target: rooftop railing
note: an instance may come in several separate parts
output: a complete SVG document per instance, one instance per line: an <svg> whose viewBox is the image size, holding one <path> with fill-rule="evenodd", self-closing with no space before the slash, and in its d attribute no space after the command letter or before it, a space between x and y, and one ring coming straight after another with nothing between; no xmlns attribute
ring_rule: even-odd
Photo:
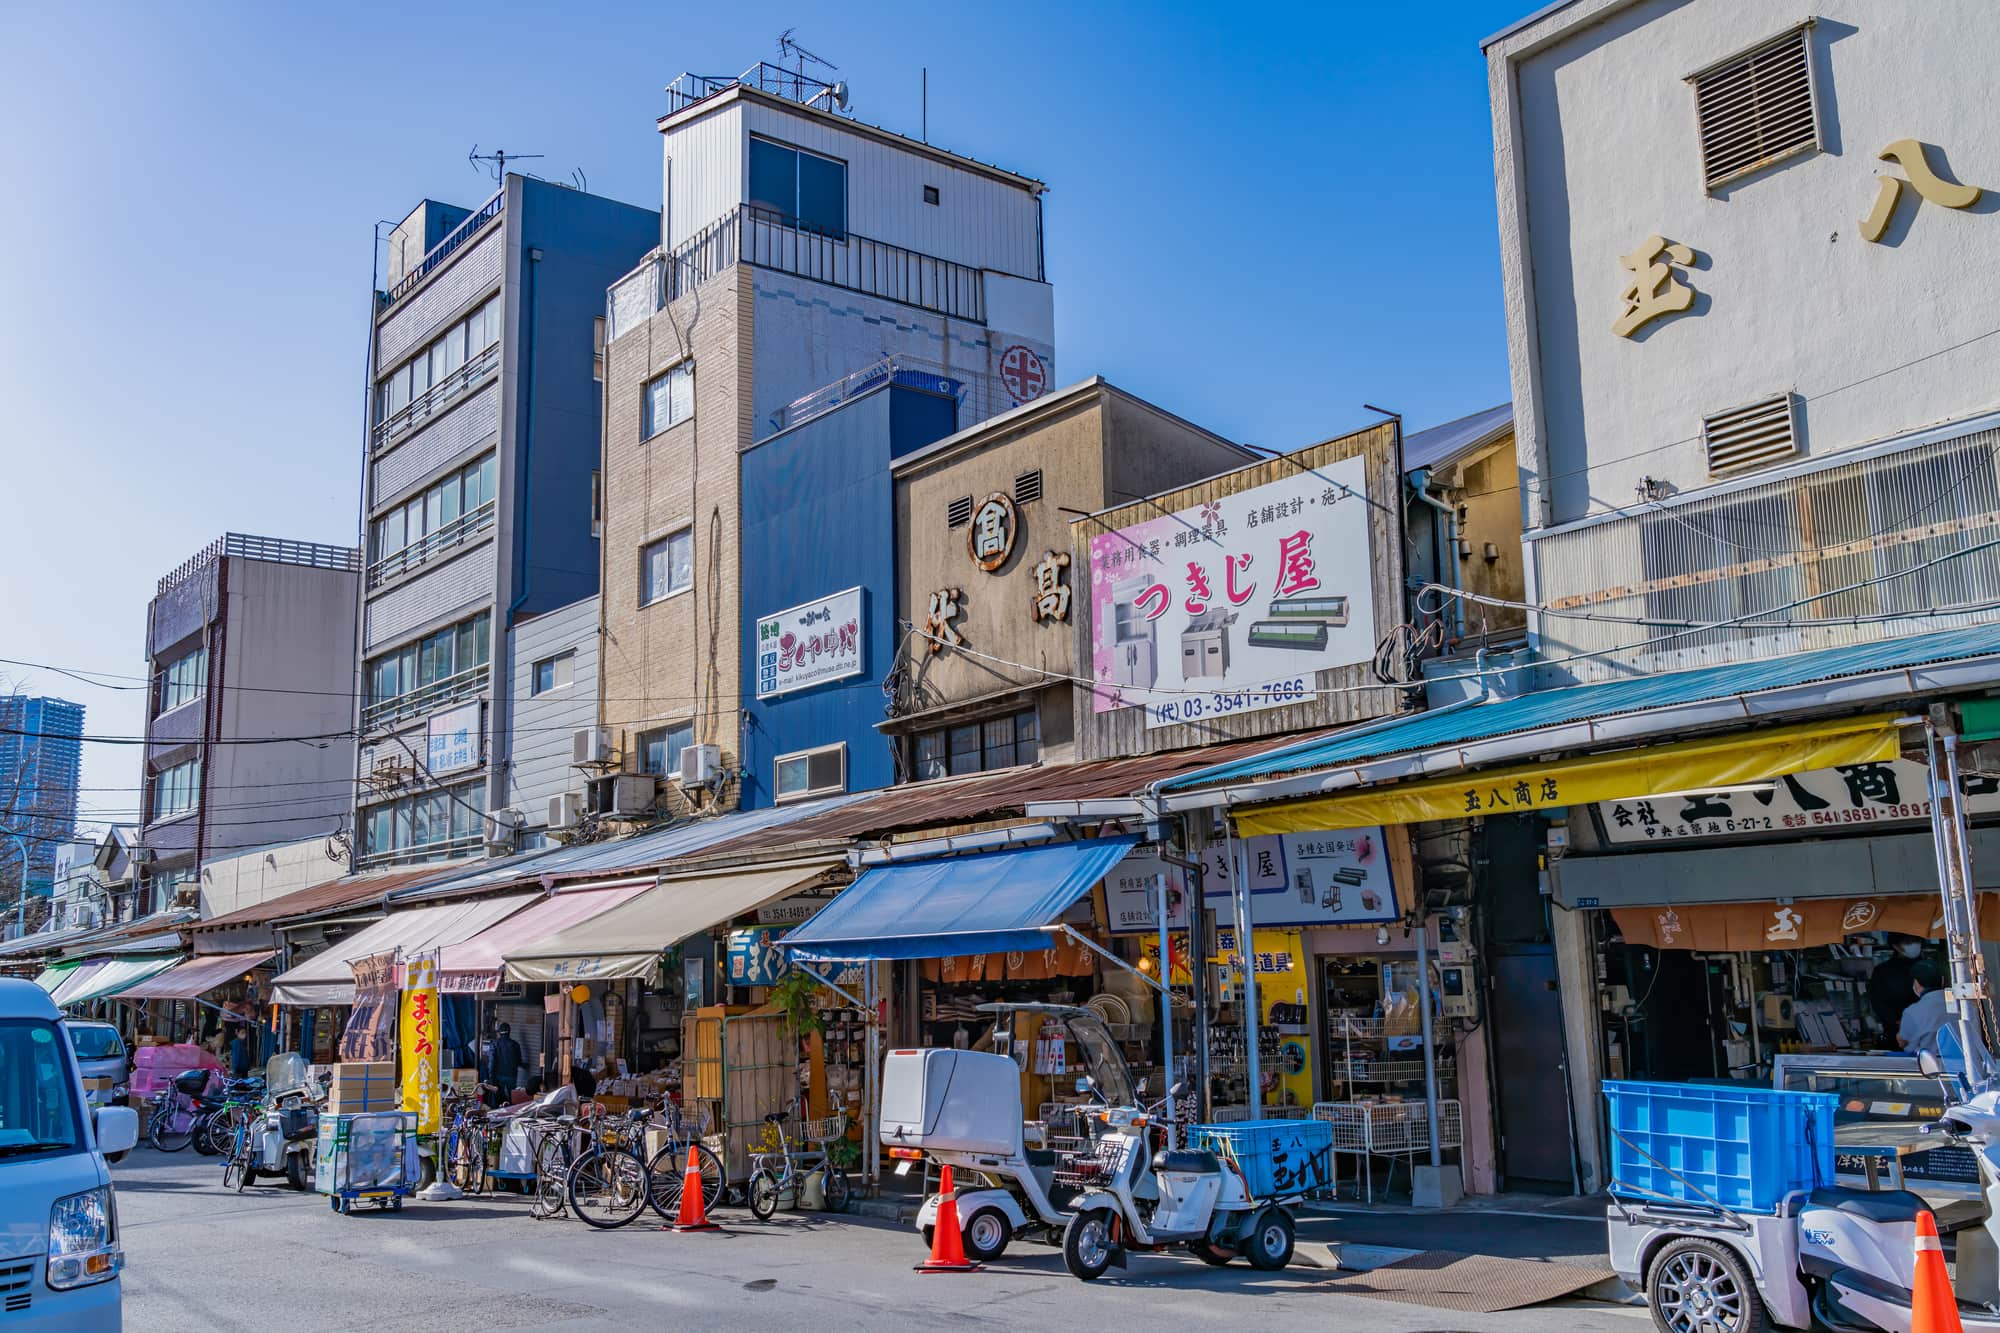
<svg viewBox="0 0 2000 1333"><path fill-rule="evenodd" d="M385 308L394 304L418 285L489 222L500 216L504 208L505 185L452 229L388 290L380 295L380 305Z"/></svg>
<svg viewBox="0 0 2000 1333"><path fill-rule="evenodd" d="M343 571L357 571L361 568L359 548L233 533L226 533L158 581L156 593L162 595L193 577L217 559L228 556Z"/></svg>

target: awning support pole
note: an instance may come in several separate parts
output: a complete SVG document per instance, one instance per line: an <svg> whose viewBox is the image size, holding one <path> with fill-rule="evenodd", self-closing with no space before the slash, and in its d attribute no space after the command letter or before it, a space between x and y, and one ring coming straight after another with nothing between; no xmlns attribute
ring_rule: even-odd
<svg viewBox="0 0 2000 1333"><path fill-rule="evenodd" d="M1254 1122L1263 1119L1259 1041L1261 1033L1261 1015L1255 966L1252 905L1247 864L1247 850L1235 836L1232 826L1226 838L1231 876L1231 896L1236 918L1236 946L1242 974L1243 1022L1248 1084L1249 1119Z"/></svg>
<svg viewBox="0 0 2000 1333"><path fill-rule="evenodd" d="M814 969L811 965L794 959L792 964L804 971L820 984L843 1000L850 1006L868 1016L871 1028L873 1024L873 1009L866 1001L854 995ZM864 989L868 988L864 982Z"/></svg>
<svg viewBox="0 0 2000 1333"><path fill-rule="evenodd" d="M874 1000L879 993L878 984L879 962L865 963L864 990L869 1000L865 1033L866 1068L864 1072L863 1131L867 1144L866 1182L871 1194L878 1188L881 1151L877 1099L879 1092L878 1070L880 1062L879 1044L880 1032Z"/></svg>
<svg viewBox="0 0 2000 1333"><path fill-rule="evenodd" d="M1160 992L1171 1002L1172 997L1169 988L1079 933L1073 928L1065 924L1057 927L1046 928L1068 936L1072 940L1141 980L1145 984Z"/></svg>
<svg viewBox="0 0 2000 1333"><path fill-rule="evenodd" d="M1166 874L1155 875L1155 905L1158 934L1161 978L1167 1000L1160 1005L1163 1074L1164 1114L1170 1126L1176 1123L1173 1089L1174 1061L1171 991L1171 964L1167 883ZM1191 968L1196 963L1190 959Z"/></svg>
<svg viewBox="0 0 2000 1333"><path fill-rule="evenodd" d="M1943 923L1951 970L1951 992L1969 1086L1983 1087L1991 1071L1974 1068L1975 1053L1983 1049L1982 1018L1990 999L1979 945L1977 909L1973 896L1971 864L1961 800L1962 784L1956 749L1957 738L1944 705L1936 705L1925 722L1925 748L1934 847L1936 855Z"/></svg>
<svg viewBox="0 0 2000 1333"><path fill-rule="evenodd" d="M1430 980L1427 936L1428 919L1420 910L1416 926L1416 950L1421 1030L1424 1055L1424 1073L1430 1165L1434 1168L1441 1166L1441 1158L1436 1066L1436 1055L1433 1042L1432 995Z"/></svg>

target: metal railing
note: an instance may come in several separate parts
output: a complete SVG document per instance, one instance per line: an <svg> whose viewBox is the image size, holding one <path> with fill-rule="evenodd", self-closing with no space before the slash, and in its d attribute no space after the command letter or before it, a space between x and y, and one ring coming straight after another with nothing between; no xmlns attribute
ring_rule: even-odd
<svg viewBox="0 0 2000 1333"><path fill-rule="evenodd" d="M737 75L705 75L683 72L666 87L670 115L711 97L740 86L810 106L823 103L832 111L839 91L836 85L806 74L767 62L759 62Z"/></svg>
<svg viewBox="0 0 2000 1333"><path fill-rule="evenodd" d="M421 564L443 551L453 548L493 525L497 511L497 501L489 500L426 536L376 561L367 570L367 586L371 590Z"/></svg>
<svg viewBox="0 0 2000 1333"><path fill-rule="evenodd" d="M356 869L366 869L397 865L456 859L479 851L483 845L483 832L433 841L422 844L363 854L356 859Z"/></svg>
<svg viewBox="0 0 2000 1333"><path fill-rule="evenodd" d="M372 441L374 451L379 453L402 436L441 412L443 408L466 392L482 385L496 374L500 363L500 344L496 343L474 356L422 394L376 425Z"/></svg>
<svg viewBox="0 0 2000 1333"><path fill-rule="evenodd" d="M162 595L192 578L217 559L228 556L335 570L359 571L361 553L359 548L227 532L158 581L155 595Z"/></svg>
<svg viewBox="0 0 2000 1333"><path fill-rule="evenodd" d="M374 730L430 713L479 694L487 685L490 667L482 664L411 691L371 703L363 710L362 725L365 730Z"/></svg>
<svg viewBox="0 0 2000 1333"><path fill-rule="evenodd" d="M434 246L388 291L380 294L379 301L383 308L391 306L412 290L489 222L500 216L504 208L505 184L502 188L449 232Z"/></svg>
<svg viewBox="0 0 2000 1333"><path fill-rule="evenodd" d="M781 432L834 409L850 400L885 384L893 383L952 397L962 402L966 391L965 382L945 375L943 365L902 356L889 356L831 383L812 390L773 412L769 419L774 432Z"/></svg>

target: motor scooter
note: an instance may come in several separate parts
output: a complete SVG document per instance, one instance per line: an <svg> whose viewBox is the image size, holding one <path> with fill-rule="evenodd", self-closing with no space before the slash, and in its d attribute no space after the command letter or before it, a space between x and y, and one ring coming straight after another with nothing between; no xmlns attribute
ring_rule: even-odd
<svg viewBox="0 0 2000 1333"><path fill-rule="evenodd" d="M265 1096L260 1117L252 1126L251 1160L245 1167L243 1184L253 1183L259 1176L283 1177L291 1188L304 1192L312 1188L319 1110L319 1090L310 1081L305 1057L298 1053L281 1053L268 1060L265 1072Z"/></svg>
<svg viewBox="0 0 2000 1333"><path fill-rule="evenodd" d="M1178 1246L1209 1264L1221 1266L1240 1254L1259 1270L1279 1270L1289 1264L1295 1245L1295 1219L1281 1200L1256 1198L1241 1167L1214 1151L1172 1148L1165 1122L1139 1108L1111 1107L1094 1113L1098 1128L1090 1158L1103 1184L1080 1195L1063 1237L1065 1266L1080 1280L1094 1280L1114 1264L1123 1267L1127 1250L1163 1251ZM1169 1100L1184 1098L1186 1087L1175 1087Z"/></svg>

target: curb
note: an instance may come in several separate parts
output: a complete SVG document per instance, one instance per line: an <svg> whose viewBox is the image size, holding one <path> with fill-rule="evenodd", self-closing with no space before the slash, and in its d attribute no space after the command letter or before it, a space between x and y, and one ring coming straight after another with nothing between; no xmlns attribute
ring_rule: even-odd
<svg viewBox="0 0 2000 1333"><path fill-rule="evenodd" d="M914 1221L919 1208L918 1204L901 1202L896 1199L851 1199L846 1211L848 1215L858 1216L895 1223L906 1224Z"/></svg>

